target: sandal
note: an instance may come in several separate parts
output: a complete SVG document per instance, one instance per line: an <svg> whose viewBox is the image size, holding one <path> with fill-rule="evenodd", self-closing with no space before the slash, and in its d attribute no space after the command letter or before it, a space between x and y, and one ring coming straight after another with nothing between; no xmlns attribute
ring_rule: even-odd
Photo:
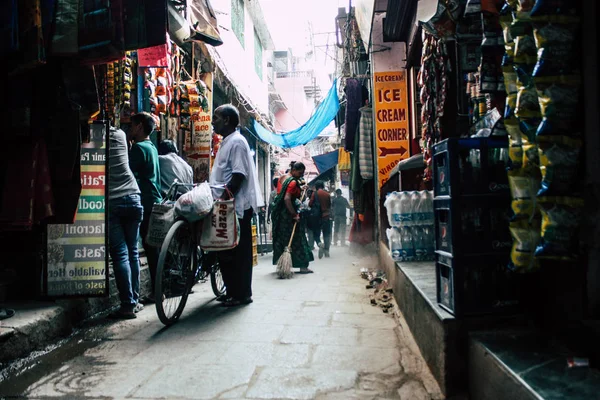
<svg viewBox="0 0 600 400"><path fill-rule="evenodd" d="M300 274L307 274L314 273L314 271L309 269L302 270L302 269L299 271L295 273Z"/></svg>
<svg viewBox="0 0 600 400"><path fill-rule="evenodd" d="M221 305L225 307L233 307L242 305L246 305L252 303L253 301L251 297L247 297L249 298L241 299L237 299L231 298L222 303Z"/></svg>
<svg viewBox="0 0 600 400"><path fill-rule="evenodd" d="M220 303L226 302L232 299L231 297L225 294L219 296L214 299L218 302L222 302Z"/></svg>
<svg viewBox="0 0 600 400"><path fill-rule="evenodd" d="M11 317L15 315L15 310L12 309L0 308L0 320L3 320Z"/></svg>

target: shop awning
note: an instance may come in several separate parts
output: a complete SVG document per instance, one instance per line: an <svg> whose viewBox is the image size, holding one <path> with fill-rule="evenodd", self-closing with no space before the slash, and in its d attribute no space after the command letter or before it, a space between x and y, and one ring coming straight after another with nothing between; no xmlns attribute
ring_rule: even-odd
<svg viewBox="0 0 600 400"><path fill-rule="evenodd" d="M390 179L401 171L415 169L421 169L425 168L424 158L422 152L407 159L400 161L392 170L390 174Z"/></svg>
<svg viewBox="0 0 600 400"><path fill-rule="evenodd" d="M179 1L170 0L168 4L168 11L169 33L171 38L182 48L186 42L201 41L213 46L221 46L223 42L218 31L216 15L211 5L209 0L193 0L188 2L188 10L189 18L186 20L179 8Z"/></svg>
<svg viewBox="0 0 600 400"><path fill-rule="evenodd" d="M329 169L321 173L316 177L310 181L308 183L309 186L313 185L318 181L323 181L323 182L332 180L334 177L335 170L335 166L334 166Z"/></svg>
<svg viewBox="0 0 600 400"><path fill-rule="evenodd" d="M384 20L384 32L388 38L389 41L394 41L407 42L410 34L417 7L418 0L388 0L386 17Z"/></svg>
<svg viewBox="0 0 600 400"><path fill-rule="evenodd" d="M320 174L332 168L338 164L339 155L339 151L336 150L331 152L316 156L313 156L312 158Z"/></svg>
<svg viewBox="0 0 600 400"><path fill-rule="evenodd" d="M274 133L268 130L256 121L254 123L254 129L260 138L267 143L283 148L292 148L297 146L306 144L318 136L331 122L337 114L340 106L339 102L337 86L337 79L335 79L332 86L324 100L319 104L313 114L307 122L297 129L281 134Z"/></svg>

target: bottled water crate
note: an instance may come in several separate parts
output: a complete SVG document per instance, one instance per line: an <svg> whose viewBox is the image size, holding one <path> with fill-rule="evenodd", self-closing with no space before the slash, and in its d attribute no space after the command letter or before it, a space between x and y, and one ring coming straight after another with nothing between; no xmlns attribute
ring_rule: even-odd
<svg viewBox="0 0 600 400"><path fill-rule="evenodd" d="M508 161L508 140L504 138L469 138L465 139L451 138L435 144L433 148L433 184L435 197L446 196L454 198L465 195L502 194L510 194L506 170Z"/></svg>
<svg viewBox="0 0 600 400"><path fill-rule="evenodd" d="M459 200L454 198L434 199L434 223L436 250L442 251L456 255L465 255L493 253L509 254L512 244L512 239L509 228L509 222L512 216L510 205L510 196L494 196L488 195L463 197Z"/></svg>
<svg viewBox="0 0 600 400"><path fill-rule="evenodd" d="M437 300L440 307L457 317L462 317L489 314L509 314L518 312L520 303L520 276L507 268L508 255L491 254L460 257L454 257L448 253L437 251L436 256L437 292Z"/></svg>

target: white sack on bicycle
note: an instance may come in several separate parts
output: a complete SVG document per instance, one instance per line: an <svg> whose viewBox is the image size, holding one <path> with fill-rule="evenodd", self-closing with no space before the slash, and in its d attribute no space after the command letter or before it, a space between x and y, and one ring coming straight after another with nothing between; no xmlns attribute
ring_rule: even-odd
<svg viewBox="0 0 600 400"><path fill-rule="evenodd" d="M240 236L240 230L239 221L236 214L235 205L235 201L233 198L229 200L217 200L214 204L213 211L210 216L204 219L200 239L200 247L206 251L221 251L233 249L239 244Z"/></svg>
<svg viewBox="0 0 600 400"><path fill-rule="evenodd" d="M214 202L211 189L208 183L204 182L195 187L190 191L184 194L176 201L175 208L175 213L189 222L193 222L201 220L212 211Z"/></svg>

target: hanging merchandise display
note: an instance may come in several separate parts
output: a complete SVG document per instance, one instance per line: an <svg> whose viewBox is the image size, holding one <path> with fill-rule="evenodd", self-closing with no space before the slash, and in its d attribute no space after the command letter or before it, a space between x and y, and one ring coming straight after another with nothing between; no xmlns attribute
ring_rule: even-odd
<svg viewBox="0 0 600 400"><path fill-rule="evenodd" d="M511 255L510 267L519 272L531 271L541 266L542 260L575 260L579 253L578 237L583 201L578 196L581 192L581 177L582 119L577 117L580 105L580 51L578 5L573 3L538 0L537 2L507 1L500 12L505 41L505 51L502 67L506 83L507 103L504 122L510 138L510 160L508 173L512 197L512 208L515 215L511 223L511 232L514 240Z"/></svg>
<svg viewBox="0 0 600 400"><path fill-rule="evenodd" d="M447 53L446 43L423 30L423 52L421 62L421 68L418 75L418 80L420 88L420 100L422 105L421 122L422 129L420 142L423 153L426 166L424 177L425 182L432 180L432 146L443 137L443 133L441 120L444 115L444 111L448 88L448 75L450 71L450 66Z"/></svg>

